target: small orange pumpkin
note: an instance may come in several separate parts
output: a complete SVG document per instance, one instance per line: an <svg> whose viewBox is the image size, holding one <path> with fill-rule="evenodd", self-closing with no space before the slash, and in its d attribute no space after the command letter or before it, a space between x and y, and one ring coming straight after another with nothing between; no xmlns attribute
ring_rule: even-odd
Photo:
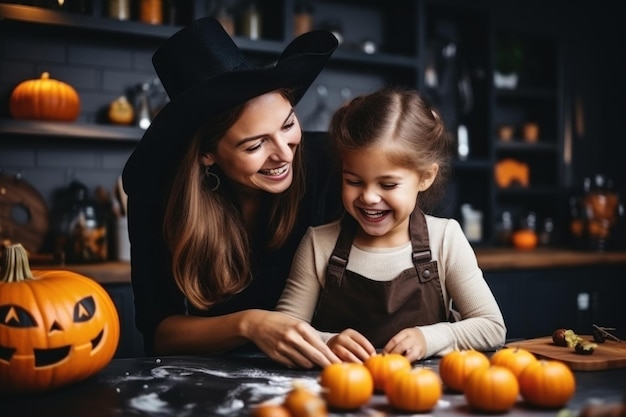
<svg viewBox="0 0 626 417"><path fill-rule="evenodd" d="M108 113L109 120L114 124L124 125L128 125L132 123L134 119L134 110L132 106L128 100L125 96L121 96L109 104Z"/></svg>
<svg viewBox="0 0 626 417"><path fill-rule="evenodd" d="M495 352L490 358L490 362L491 364L505 367L512 371L517 378L523 370L528 364L537 360L537 359L530 351L517 347L505 347Z"/></svg>
<svg viewBox="0 0 626 417"><path fill-rule="evenodd" d="M538 238L537 234L534 230L528 229L521 229L513 232L512 239L513 245L516 249L525 250L532 250L537 246L538 242Z"/></svg>
<svg viewBox="0 0 626 417"><path fill-rule="evenodd" d="M365 360L364 364L370 372L374 380L374 385L376 390L381 391L385 391L385 384L389 377L395 372L399 370L407 370L411 369L411 362L403 355L396 353L378 353Z"/></svg>
<svg viewBox="0 0 626 417"><path fill-rule="evenodd" d="M74 121L78 117L80 110L80 99L75 89L66 83L50 78L49 72L43 72L40 79L26 80L17 85L12 92L10 99L10 112L13 118L20 119Z"/></svg>
<svg viewBox="0 0 626 417"><path fill-rule="evenodd" d="M402 411L417 413L427 412L433 409L442 395L442 383L438 374L430 368L416 368L414 369L402 369L397 371L390 375L387 381L385 390L386 396L390 404L395 408Z"/></svg>
<svg viewBox="0 0 626 417"><path fill-rule="evenodd" d="M543 408L559 408L565 405L575 393L576 385L574 374L564 363L554 360L545 360L541 359L526 366L519 376L520 391L524 399L531 405Z"/></svg>
<svg viewBox="0 0 626 417"><path fill-rule="evenodd" d="M279 404L264 403L252 408L252 417L291 417L291 413L286 406Z"/></svg>
<svg viewBox="0 0 626 417"><path fill-rule="evenodd" d="M323 396L330 407L343 410L351 410L356 409L368 403L373 395L374 389L374 382L371 373L365 365L358 363L334 363L327 366L322 370L320 378L320 384L323 389Z"/></svg>
<svg viewBox="0 0 626 417"><path fill-rule="evenodd" d="M439 370L441 378L446 387L455 391L462 392L465 380L471 371L478 368L487 368L490 364L489 360L485 354L475 350L455 350L444 355L440 361Z"/></svg>
<svg viewBox="0 0 626 417"><path fill-rule="evenodd" d="M293 417L324 417L328 415L328 411L326 403L321 397L297 383L295 383L293 389L287 393L283 405Z"/></svg>
<svg viewBox="0 0 626 417"><path fill-rule="evenodd" d="M0 282L0 392L26 393L49 390L86 379L103 369L110 361L114 355L119 341L120 325L117 311L109 295L96 281L70 271L30 270L26 251L20 243L5 248L3 278Z"/></svg>
<svg viewBox="0 0 626 417"><path fill-rule="evenodd" d="M472 371L468 376L464 385L464 395L469 405L474 409L491 413L503 413L511 409L517 400L519 393L519 385L516 376L510 369L502 366L493 365L486 368L478 368Z"/></svg>

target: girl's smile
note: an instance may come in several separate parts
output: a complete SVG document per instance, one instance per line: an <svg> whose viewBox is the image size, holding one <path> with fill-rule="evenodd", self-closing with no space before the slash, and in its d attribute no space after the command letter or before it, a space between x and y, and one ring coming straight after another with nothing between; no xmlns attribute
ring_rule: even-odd
<svg viewBox="0 0 626 417"><path fill-rule="evenodd" d="M364 246L375 247L394 247L399 246L409 241L409 218L416 206L418 193L426 188L424 183L431 184L422 178L415 170L402 167L388 158L384 148L377 148L347 151L342 154L342 197L346 211L359 222L360 229L354 242Z"/></svg>

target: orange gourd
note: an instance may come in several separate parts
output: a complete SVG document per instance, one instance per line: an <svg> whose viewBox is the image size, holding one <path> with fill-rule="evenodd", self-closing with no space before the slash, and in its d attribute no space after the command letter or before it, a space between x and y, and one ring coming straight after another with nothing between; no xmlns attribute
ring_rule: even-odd
<svg viewBox="0 0 626 417"><path fill-rule="evenodd" d="M365 365L358 363L333 363L322 370L320 377L320 384L323 390L323 396L330 407L342 410L351 410L356 409L368 403L373 395L374 389L374 382L371 374Z"/></svg>
<svg viewBox="0 0 626 417"><path fill-rule="evenodd" d="M379 391L384 391L386 382L393 373L399 370L407 370L411 369L411 362L403 355L396 353L378 353L365 360L364 364L368 369L373 377L375 389Z"/></svg>
<svg viewBox="0 0 626 417"><path fill-rule="evenodd" d="M126 125L131 124L134 120L134 110L132 106L128 100L125 96L121 96L110 103L108 110L108 115L109 119L113 124Z"/></svg>
<svg viewBox="0 0 626 417"><path fill-rule="evenodd" d="M279 404L275 404L265 403L252 408L252 417L291 417L290 411L283 405Z"/></svg>
<svg viewBox="0 0 626 417"><path fill-rule="evenodd" d="M51 120L66 121L74 121L78 117L80 110L80 99L75 89L66 83L50 78L49 72L43 72L40 79L26 80L17 85L11 93L9 109L12 117L19 119Z"/></svg>
<svg viewBox="0 0 626 417"><path fill-rule="evenodd" d="M519 377L520 392L525 401L534 406L542 408L559 408L565 405L575 393L576 385L574 374L564 363L554 360L544 360L542 359L528 365L524 368Z"/></svg>
<svg viewBox="0 0 626 417"><path fill-rule="evenodd" d="M442 383L438 374L430 368L416 368L414 369L404 369L394 372L387 381L385 390L386 396L391 406L399 410L408 412L417 413L427 412L433 409L442 395Z"/></svg>
<svg viewBox="0 0 626 417"><path fill-rule="evenodd" d="M515 374L509 369L502 366L493 365L486 368L478 368L472 371L468 376L464 385L464 395L471 408L480 411L492 413L503 413L511 409L517 400L519 393L519 385Z"/></svg>
<svg viewBox="0 0 626 417"><path fill-rule="evenodd" d="M119 341L120 325L116 308L108 294L98 283L84 276L72 272L60 270L49 270L31 271L28 262L27 253L20 243L5 248L2 282L0 280L0 392L21 393L46 391L83 380L97 373L107 365L114 355Z"/></svg>
<svg viewBox="0 0 626 417"><path fill-rule="evenodd" d="M507 368L512 371L517 378L523 370L528 364L537 360L537 359L530 351L517 347L506 347L495 352L490 358L490 363L493 365L502 366Z"/></svg>
<svg viewBox="0 0 626 417"><path fill-rule="evenodd" d="M521 229L514 232L512 236L512 242L514 247L521 250L532 250L537 246L538 242L538 238L537 234L534 230L528 229Z"/></svg>
<svg viewBox="0 0 626 417"><path fill-rule="evenodd" d="M283 405L289 412L292 417L324 417L328 415L328 411L326 403L321 397L307 389L303 386L295 382L293 389L286 395Z"/></svg>
<svg viewBox="0 0 626 417"><path fill-rule="evenodd" d="M489 360L486 355L478 351L472 350L455 350L443 356L440 362L439 371L441 378L446 387L452 390L462 392L465 380L471 371L478 368L487 368L490 364Z"/></svg>

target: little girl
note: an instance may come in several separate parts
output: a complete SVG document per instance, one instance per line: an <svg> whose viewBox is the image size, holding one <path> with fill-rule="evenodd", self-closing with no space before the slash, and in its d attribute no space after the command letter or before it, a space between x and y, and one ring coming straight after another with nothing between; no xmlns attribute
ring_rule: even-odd
<svg viewBox="0 0 626 417"><path fill-rule="evenodd" d="M425 215L421 207L440 190L449 165L448 140L442 119L422 98L417 91L391 88L353 99L336 112L328 130L341 161L342 198L346 213L341 220L308 229L295 255L288 281L276 309L310 323L319 331L335 354L344 361L363 361L380 349L405 355L411 361L446 353L454 349L494 350L504 344L506 331L501 311L479 268L475 254L457 221ZM456 310L453 318L452 301Z"/></svg>

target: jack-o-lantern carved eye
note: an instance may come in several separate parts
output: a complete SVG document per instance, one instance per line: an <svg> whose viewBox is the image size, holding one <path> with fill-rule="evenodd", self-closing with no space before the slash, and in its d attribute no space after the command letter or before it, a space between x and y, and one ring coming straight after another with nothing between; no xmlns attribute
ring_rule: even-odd
<svg viewBox="0 0 626 417"><path fill-rule="evenodd" d="M94 316L96 308L95 302L92 296L89 296L82 299L76 303L74 308L73 319L76 323L80 322L84 322L88 321Z"/></svg>
<svg viewBox="0 0 626 417"><path fill-rule="evenodd" d="M21 307L16 305L2 305L0 308L0 324L5 325L11 327L19 328L23 328L36 327L37 323L33 317L28 311Z"/></svg>

